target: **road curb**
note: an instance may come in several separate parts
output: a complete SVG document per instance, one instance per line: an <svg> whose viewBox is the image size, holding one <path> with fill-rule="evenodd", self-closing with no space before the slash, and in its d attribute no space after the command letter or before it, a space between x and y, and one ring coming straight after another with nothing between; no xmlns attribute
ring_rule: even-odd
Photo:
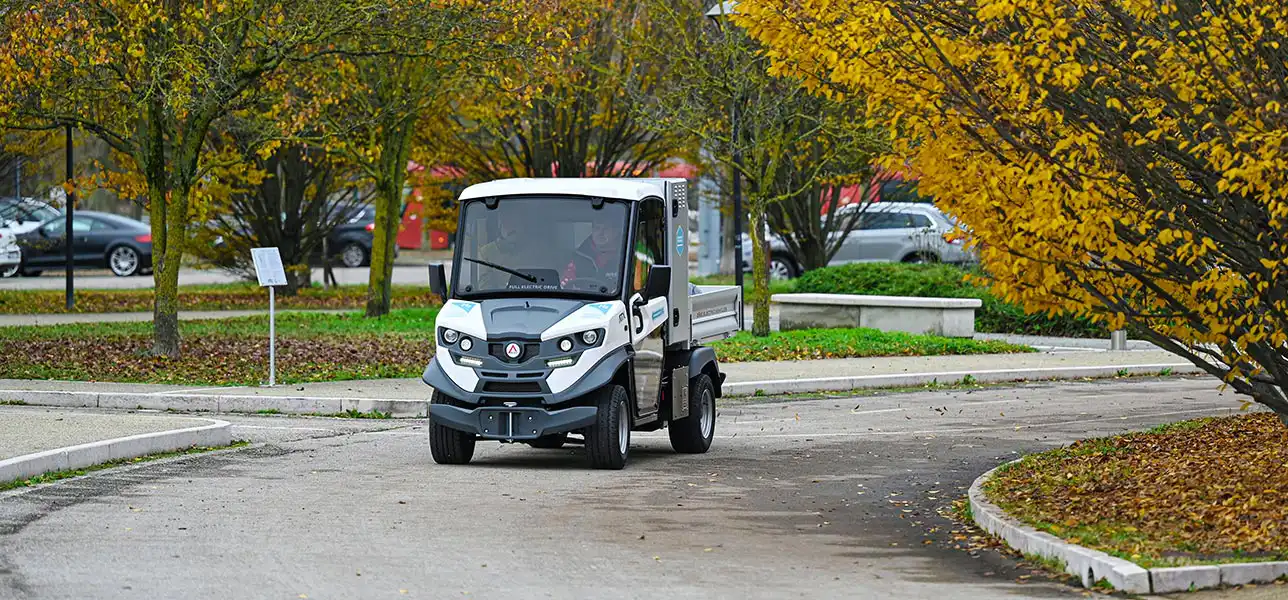
<svg viewBox="0 0 1288 600"><path fill-rule="evenodd" d="M231 442L231 424L225 421L213 419L201 419L210 423L202 426L134 435L61 448L0 460L0 484L39 476L47 473L79 469L111 461L135 458L152 454L177 451L196 446L209 447L228 446Z"/></svg>
<svg viewBox="0 0 1288 600"><path fill-rule="evenodd" d="M1215 588L1225 585L1243 585L1253 583L1269 583L1288 575L1288 562L1237 563L1146 569L1132 562L1089 548L1067 542L1055 536L1027 526L987 500L982 490L984 483L1006 464L987 472L976 479L968 491L973 520L983 530L1003 540L1012 548L1024 554L1064 562L1064 572L1079 579L1086 589L1103 579L1120 591L1136 594L1173 593Z"/></svg>
<svg viewBox="0 0 1288 600"><path fill-rule="evenodd" d="M359 413L381 412L393 417L426 417L428 400L382 399L343 397L227 395L170 393L131 393L35 390L0 390L0 397L19 401L27 405L84 408L171 410L224 413L250 413L264 411L275 411L285 414L310 415L331 415L353 411ZM427 386L426 398L430 392Z"/></svg>
<svg viewBox="0 0 1288 600"><path fill-rule="evenodd" d="M915 387L933 384L954 384L966 382L983 383L998 383L1116 377L1124 375L1132 376L1159 375L1166 370L1173 374L1203 374L1202 370L1190 363L1162 363L1108 366L1062 367L1038 367L1028 368L871 375L818 378L786 379L744 382L726 382L723 387L723 393L730 396L777 395L795 393L907 387Z"/></svg>

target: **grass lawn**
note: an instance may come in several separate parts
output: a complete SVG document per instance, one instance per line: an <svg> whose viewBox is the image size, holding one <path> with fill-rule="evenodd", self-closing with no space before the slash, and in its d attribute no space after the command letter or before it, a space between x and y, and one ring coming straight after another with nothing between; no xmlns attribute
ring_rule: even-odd
<svg viewBox="0 0 1288 600"><path fill-rule="evenodd" d="M1024 457L1021 462L1003 468L984 487L988 498L1013 516L1053 535L1136 562L1146 568L1217 562L1288 560L1288 428L1273 414L1257 413L1224 418L1195 420L1159 427L1147 432L1081 441L1068 447Z"/></svg>
<svg viewBox="0 0 1288 600"><path fill-rule="evenodd" d="M267 290L251 284L221 284L215 285L181 286L178 299L181 310L230 310L267 309ZM153 293L151 289L130 289L126 290L77 290L75 313L138 312L152 311ZM318 286L302 290L295 296L277 295L277 307L285 309L358 309L365 306L366 286L356 285L328 289ZM41 314L66 313L64 290L0 290L0 314ZM430 294L427 286L411 286L395 285L393 289L393 303L395 307L422 307L439 305L438 298Z"/></svg>
<svg viewBox="0 0 1288 600"><path fill-rule="evenodd" d="M266 380L267 316L180 322L183 355L176 360L149 356L151 323L104 323L0 328L0 378L166 383L201 385L256 385ZM278 378L282 383L420 376L434 353L434 321L438 308L397 309L381 319L364 319L360 313L283 313L277 319ZM781 332L766 338L754 338L745 333L713 345L721 359L728 362L825 358L1023 352L1031 349L997 342L981 342L855 329Z"/></svg>

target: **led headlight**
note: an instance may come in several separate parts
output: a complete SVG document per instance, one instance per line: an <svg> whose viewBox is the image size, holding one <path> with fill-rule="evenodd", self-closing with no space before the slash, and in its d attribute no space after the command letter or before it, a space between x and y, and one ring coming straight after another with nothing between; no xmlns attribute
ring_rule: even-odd
<svg viewBox="0 0 1288 600"><path fill-rule="evenodd" d="M460 339L459 346L461 350L467 352L471 350L473 345L472 339L466 336Z"/></svg>
<svg viewBox="0 0 1288 600"><path fill-rule="evenodd" d="M589 345L593 345L599 340L598 332L594 330L592 330L581 333L581 339L584 344Z"/></svg>
<svg viewBox="0 0 1288 600"><path fill-rule="evenodd" d="M567 338L564 338L559 341L558 346L559 350L563 352L567 352L571 351L573 347L573 343L571 339Z"/></svg>
<svg viewBox="0 0 1288 600"><path fill-rule="evenodd" d="M449 329L444 329L442 335L443 341L449 344L454 344L459 340L460 335L457 331Z"/></svg>

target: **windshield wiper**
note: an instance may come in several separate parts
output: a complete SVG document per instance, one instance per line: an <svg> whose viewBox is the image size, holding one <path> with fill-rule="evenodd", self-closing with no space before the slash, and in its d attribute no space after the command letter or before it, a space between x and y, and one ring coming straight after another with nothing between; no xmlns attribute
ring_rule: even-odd
<svg viewBox="0 0 1288 600"><path fill-rule="evenodd" d="M476 259L467 257L462 257L462 259L468 261L493 268L513 275L524 279L532 283L537 283L538 281L537 277L500 265L486 261Z"/></svg>

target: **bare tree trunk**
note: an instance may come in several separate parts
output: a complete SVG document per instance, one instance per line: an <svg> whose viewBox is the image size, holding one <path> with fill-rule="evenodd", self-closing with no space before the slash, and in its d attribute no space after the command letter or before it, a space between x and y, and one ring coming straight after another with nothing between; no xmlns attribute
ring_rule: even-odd
<svg viewBox="0 0 1288 600"><path fill-rule="evenodd" d="M172 189L169 201L157 201L157 196L166 194L164 188L153 191L153 240L159 239L156 234L158 230L162 231L163 243L159 253L154 253L154 332L152 353L157 356L176 357L180 356L180 337L178 323L178 278L181 265L187 221L187 206L190 189Z"/></svg>

